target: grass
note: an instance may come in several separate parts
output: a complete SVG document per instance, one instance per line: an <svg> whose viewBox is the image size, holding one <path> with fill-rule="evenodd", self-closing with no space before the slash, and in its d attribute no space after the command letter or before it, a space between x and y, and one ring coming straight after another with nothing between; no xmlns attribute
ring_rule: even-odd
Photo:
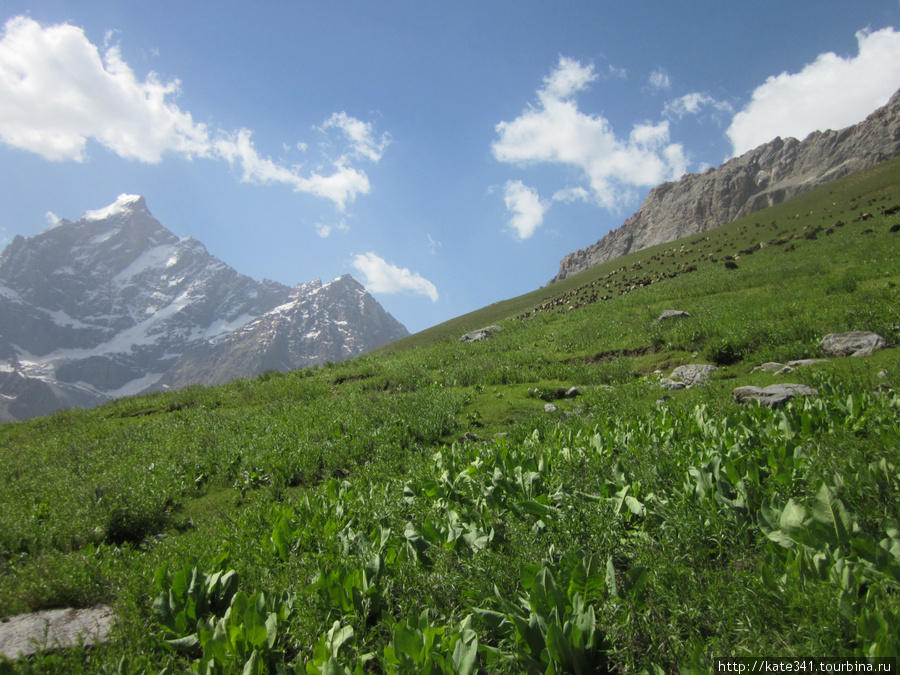
<svg viewBox="0 0 900 675"><path fill-rule="evenodd" d="M715 655L895 655L900 643L900 472L900 361L896 348L797 370L789 379L818 388L819 396L778 410L737 406L729 396L735 386L785 381L767 372L750 373L761 362L820 357L818 342L826 333L868 329L900 343L900 233L889 231L900 218L882 213L900 200L900 163L894 160L707 233L628 255L525 295L455 319L348 362L117 401L0 428L0 616L60 606L113 605L119 618L113 642L94 648L42 653L0 671L157 673L213 668L212 672L648 672L706 672ZM663 393L656 374L686 363L715 363L719 368L707 386ZM231 571L240 580L225 590L177 581ZM504 328L487 342L460 344L460 334L494 323ZM692 317L663 323L655 321L663 309L686 309Z"/></svg>

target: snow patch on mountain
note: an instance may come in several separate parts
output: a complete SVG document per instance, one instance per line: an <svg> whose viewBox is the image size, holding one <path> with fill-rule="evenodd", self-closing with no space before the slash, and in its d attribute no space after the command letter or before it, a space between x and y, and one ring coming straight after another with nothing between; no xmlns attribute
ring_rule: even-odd
<svg viewBox="0 0 900 675"><path fill-rule="evenodd" d="M97 221L108 219L114 216L130 212L134 203L142 199L141 195L131 195L122 193L115 202L103 208L95 210L89 210L84 213L81 219L88 222Z"/></svg>
<svg viewBox="0 0 900 675"><path fill-rule="evenodd" d="M212 384L252 376L265 371L296 368L349 358L407 335L406 329L388 314L349 274L325 284L319 279L292 288L267 280L259 282L240 274L210 254L199 240L177 237L153 218L141 196L122 194L111 206L88 211L76 222L59 219L56 226L32 238L15 237L0 255L0 399L0 421L52 412L54 398L57 407L95 405L110 398L195 383ZM15 393L37 388L41 389L41 407L31 408Z"/></svg>

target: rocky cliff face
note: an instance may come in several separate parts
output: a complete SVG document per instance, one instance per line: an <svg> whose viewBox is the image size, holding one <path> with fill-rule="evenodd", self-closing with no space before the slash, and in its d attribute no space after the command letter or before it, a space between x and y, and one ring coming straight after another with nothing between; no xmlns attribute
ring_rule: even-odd
<svg viewBox="0 0 900 675"><path fill-rule="evenodd" d="M551 283L630 252L705 231L785 200L842 176L900 155L900 90L888 103L857 125L838 131L814 132L802 141L778 138L702 174L687 174L680 181L663 183L652 190L636 213L593 245L565 256L560 264L559 272Z"/></svg>
<svg viewBox="0 0 900 675"><path fill-rule="evenodd" d="M61 220L56 226L32 238L16 237L0 256L0 421L23 419L65 407L87 407L116 396L197 383L212 384L255 375L267 370L284 370L352 357L407 335L407 330L387 313L349 274L326 284L317 281L292 288L270 281L259 282L240 274L208 253L200 241L176 236L152 217L142 197L122 195L112 206L88 212L77 222Z"/></svg>

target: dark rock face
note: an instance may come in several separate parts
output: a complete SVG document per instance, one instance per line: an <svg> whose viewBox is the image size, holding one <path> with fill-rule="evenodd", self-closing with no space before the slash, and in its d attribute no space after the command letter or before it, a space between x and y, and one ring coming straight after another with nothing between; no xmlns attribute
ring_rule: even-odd
<svg viewBox="0 0 900 675"><path fill-rule="evenodd" d="M558 281L581 271L631 252L709 230L790 198L848 174L900 155L900 90L888 103L857 125L838 131L814 132L801 142L793 138L777 138L702 174L687 174L678 182L663 183L652 190L634 215L594 244L564 257L557 275L550 282Z"/></svg>
<svg viewBox="0 0 900 675"><path fill-rule="evenodd" d="M122 195L111 207L86 213L78 222L63 221L33 238L15 237L0 257L0 422L47 414L63 407L87 407L116 396L169 387L219 383L272 370L285 370L349 358L407 335L407 330L387 313L349 274L327 284L317 281L292 288L267 280L259 282L241 274L208 253L200 242L173 234L152 217L142 197Z"/></svg>

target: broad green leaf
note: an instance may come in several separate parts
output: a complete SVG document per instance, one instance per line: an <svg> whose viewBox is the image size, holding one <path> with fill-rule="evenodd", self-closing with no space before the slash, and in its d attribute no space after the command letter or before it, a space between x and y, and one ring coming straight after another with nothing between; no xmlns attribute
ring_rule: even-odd
<svg viewBox="0 0 900 675"><path fill-rule="evenodd" d="M551 659L563 666L566 671L570 671L574 662L574 658L571 645L559 626L556 622L551 622L548 626L546 642L546 647Z"/></svg>
<svg viewBox="0 0 900 675"><path fill-rule="evenodd" d="M242 675L264 675L265 671L265 665L260 656L259 652L254 649L248 661L246 662L242 671Z"/></svg>
<svg viewBox="0 0 900 675"><path fill-rule="evenodd" d="M812 515L815 520L829 528L831 543L843 545L848 544L853 527L853 523L851 517L842 501L838 498L833 490L823 483L811 508Z"/></svg>
<svg viewBox="0 0 900 675"><path fill-rule="evenodd" d="M472 631L466 631L471 632L471 636L464 637L456 642L452 655L452 660L454 671L457 675L469 675L474 671L478 650L478 642L477 635Z"/></svg>
<svg viewBox="0 0 900 675"><path fill-rule="evenodd" d="M266 643L269 650L273 648L278 636L278 616L275 612L271 612L266 620L265 625L267 637Z"/></svg>
<svg viewBox="0 0 900 675"><path fill-rule="evenodd" d="M394 645L396 650L412 659L415 663L421 663L424 659L423 654L424 642L424 637L422 633L401 623L395 627L394 636Z"/></svg>
<svg viewBox="0 0 900 675"><path fill-rule="evenodd" d="M616 580L616 575L612 555L607 559L606 568L606 586L610 595L617 598L619 595Z"/></svg>
<svg viewBox="0 0 900 675"><path fill-rule="evenodd" d="M599 559L593 555L582 557L573 568L568 589L568 597L572 599L577 591L587 602L598 597L602 590L604 583L604 578Z"/></svg>
<svg viewBox="0 0 900 675"><path fill-rule="evenodd" d="M796 542L801 543L808 531L807 523L809 519L804 508L790 499L783 509L779 518L779 529Z"/></svg>
<svg viewBox="0 0 900 675"><path fill-rule="evenodd" d="M517 505L520 509L532 515L542 518L554 515L555 509L549 506L540 503L534 500L519 501Z"/></svg>
<svg viewBox="0 0 900 675"><path fill-rule="evenodd" d="M199 637L195 634L177 639L166 640L167 644L179 651L187 652L192 651L195 647L199 645Z"/></svg>

